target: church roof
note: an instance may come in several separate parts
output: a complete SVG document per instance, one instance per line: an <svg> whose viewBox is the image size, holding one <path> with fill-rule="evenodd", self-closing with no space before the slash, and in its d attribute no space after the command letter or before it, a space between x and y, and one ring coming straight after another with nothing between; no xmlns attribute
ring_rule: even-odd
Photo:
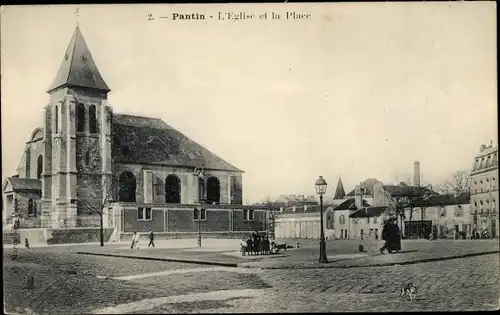
<svg viewBox="0 0 500 315"><path fill-rule="evenodd" d="M11 177L7 178L6 183L10 183L11 187L12 187L12 191L27 190L41 190L41 180L37 179L23 178L14 177ZM4 188L5 190L5 186L4 184Z"/></svg>
<svg viewBox="0 0 500 315"><path fill-rule="evenodd" d="M242 171L195 142L160 119L145 117L120 114L114 114L112 127L113 131L113 153L115 162L143 164L152 164L191 167L198 167L202 166L206 169L242 172Z"/></svg>
<svg viewBox="0 0 500 315"><path fill-rule="evenodd" d="M49 92L64 85L85 87L98 89L107 92L111 91L102 78L85 41L79 27L77 26L74 32L69 45L66 51L55 80L49 89Z"/></svg>
<svg viewBox="0 0 500 315"><path fill-rule="evenodd" d="M341 178L339 176L339 178L335 192L334 198L332 198L336 200L340 199L343 199L345 196L346 195Z"/></svg>

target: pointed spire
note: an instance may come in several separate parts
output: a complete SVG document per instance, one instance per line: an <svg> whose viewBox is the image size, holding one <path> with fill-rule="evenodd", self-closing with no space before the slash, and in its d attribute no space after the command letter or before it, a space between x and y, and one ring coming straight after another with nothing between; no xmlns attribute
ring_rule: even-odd
<svg viewBox="0 0 500 315"><path fill-rule="evenodd" d="M62 62L56 77L48 92L63 86L77 86L97 89L106 92L110 92L109 88L101 76L89 50L78 25L77 26L66 51Z"/></svg>
<svg viewBox="0 0 500 315"><path fill-rule="evenodd" d="M345 192L341 178L340 176L338 182L336 189L335 194L333 199L335 200L342 199L346 196Z"/></svg>

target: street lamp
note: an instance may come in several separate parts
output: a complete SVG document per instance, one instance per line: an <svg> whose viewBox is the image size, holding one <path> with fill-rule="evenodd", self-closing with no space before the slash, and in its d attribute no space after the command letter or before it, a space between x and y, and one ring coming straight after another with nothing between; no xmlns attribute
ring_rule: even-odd
<svg viewBox="0 0 500 315"><path fill-rule="evenodd" d="M327 182L322 178L324 177L320 176L319 177L316 181L315 185L317 194L319 194L320 198L320 249L320 253L319 262L322 263L328 263L328 261L326 253L326 246L324 234L323 217L323 196L326 192L327 186Z"/></svg>
<svg viewBox="0 0 500 315"><path fill-rule="evenodd" d="M201 247L201 216L204 209L203 208L203 204L204 188L203 183L204 185L204 176L205 178L203 166L200 168L195 168L193 175L198 178L199 194L199 207L197 207L198 217L198 237L197 244L198 242L198 247Z"/></svg>

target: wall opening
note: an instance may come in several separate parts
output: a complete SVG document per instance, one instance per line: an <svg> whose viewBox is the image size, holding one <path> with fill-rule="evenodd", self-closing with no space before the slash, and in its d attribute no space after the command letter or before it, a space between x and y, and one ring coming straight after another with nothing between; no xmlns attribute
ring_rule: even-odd
<svg viewBox="0 0 500 315"><path fill-rule="evenodd" d="M83 104L79 103L77 106L76 115L76 119L77 131L80 132L84 132L85 130L85 107Z"/></svg>
<svg viewBox="0 0 500 315"><path fill-rule="evenodd" d="M136 202L136 178L131 172L127 171L121 174L119 178L119 202Z"/></svg>
<svg viewBox="0 0 500 315"><path fill-rule="evenodd" d="M181 201L181 183L179 178L175 175L171 174L166 177L165 182L165 203L180 203Z"/></svg>
<svg viewBox="0 0 500 315"><path fill-rule="evenodd" d="M42 155L39 155L38 159L37 160L37 179L41 179L43 168L43 159Z"/></svg>
<svg viewBox="0 0 500 315"><path fill-rule="evenodd" d="M220 201L220 184L219 180L215 177L209 177L207 181L207 202L212 203L214 202L219 203Z"/></svg>

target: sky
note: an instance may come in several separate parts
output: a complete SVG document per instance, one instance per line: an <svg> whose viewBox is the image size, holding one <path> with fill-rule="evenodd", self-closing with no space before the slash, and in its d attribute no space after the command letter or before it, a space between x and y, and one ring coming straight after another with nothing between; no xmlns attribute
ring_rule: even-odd
<svg viewBox="0 0 500 315"><path fill-rule="evenodd" d="M42 124L42 109L50 101L46 91L54 79L78 20L80 28L103 78L111 89L108 100L115 112L158 117L213 152L244 171L244 200L248 203L283 194L315 195L314 183L320 174L329 182L327 196L333 194L340 175L347 192L366 178L375 178L387 184L413 179L413 161L421 161L422 184L438 184L448 179L457 170L470 168L481 144L497 143L496 2L427 3L241 4L135 5L105 5L79 6L78 19L74 13L77 6L2 6L1 29L2 177L14 175L31 132ZM256 14L256 20L171 20L172 13L203 13L209 16L220 12ZM310 19L288 20L283 18L287 11L310 15ZM270 20L271 11L280 14L281 20ZM258 15L267 12L268 20L258 20ZM149 22L148 13L157 18Z"/></svg>

